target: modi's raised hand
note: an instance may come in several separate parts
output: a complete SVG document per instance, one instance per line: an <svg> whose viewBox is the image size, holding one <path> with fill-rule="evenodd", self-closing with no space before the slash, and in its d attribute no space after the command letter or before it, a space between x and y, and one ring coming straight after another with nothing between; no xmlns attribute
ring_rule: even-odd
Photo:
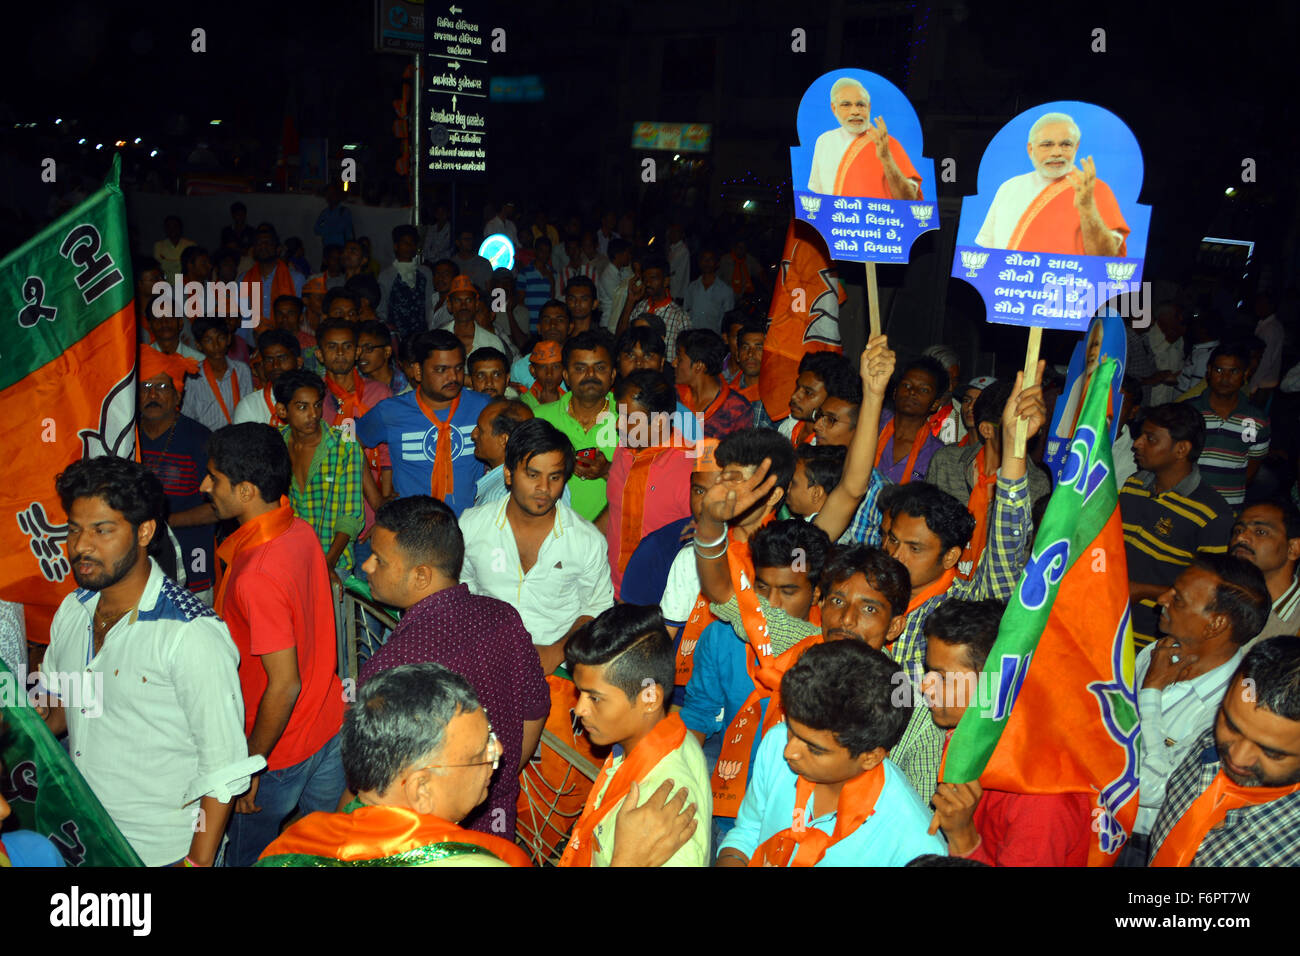
<svg viewBox="0 0 1300 956"><path fill-rule="evenodd" d="M877 116L868 135L872 135L878 159L884 160L889 154L889 137L886 124L882 116Z"/></svg>
<svg viewBox="0 0 1300 956"><path fill-rule="evenodd" d="M1089 156L1080 161L1080 169L1072 171L1071 175L1074 191L1074 208L1083 209L1091 206L1094 202L1094 191L1096 180L1096 167L1093 158Z"/></svg>

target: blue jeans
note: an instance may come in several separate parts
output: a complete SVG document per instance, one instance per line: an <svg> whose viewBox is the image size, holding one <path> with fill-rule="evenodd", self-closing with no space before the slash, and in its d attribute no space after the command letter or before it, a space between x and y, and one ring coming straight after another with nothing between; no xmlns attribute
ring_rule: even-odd
<svg viewBox="0 0 1300 956"><path fill-rule="evenodd" d="M310 758L290 767L275 771L266 771L257 778L259 783L255 802L261 812L248 814L232 813L222 866L230 867L250 867L265 849L279 835L281 823L297 808L304 815L317 811L334 812L345 789L345 779L341 761L339 735L337 734Z"/></svg>

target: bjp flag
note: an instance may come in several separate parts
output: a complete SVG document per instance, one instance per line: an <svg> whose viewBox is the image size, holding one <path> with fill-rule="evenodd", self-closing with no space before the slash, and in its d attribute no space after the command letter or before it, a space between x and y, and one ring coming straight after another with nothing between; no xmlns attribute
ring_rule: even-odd
<svg viewBox="0 0 1300 956"><path fill-rule="evenodd" d="M814 227L803 221L792 219L788 229L780 271L769 312L769 327L764 346L759 383L760 395L768 416L775 422L789 416L788 402L794 390L800 361L805 353L819 351L842 352L839 324L839 307L846 297L830 261L825 241Z"/></svg>
<svg viewBox="0 0 1300 956"><path fill-rule="evenodd" d="M1092 797L1092 833L1088 865L1113 865L1132 828L1137 813L1140 735L1134 681L1134 661L1125 552L1107 421L1107 405L1117 362L1105 359L1099 367L1086 394L1064 469L1048 504L1027 565L1006 610L980 680L980 701L968 707L951 738L942 779L954 783L978 781L983 788L1028 794L1085 793Z"/></svg>
<svg viewBox="0 0 1300 956"><path fill-rule="evenodd" d="M77 459L107 454L131 456L134 452L136 329L125 205L119 185L120 160L115 155L109 177L99 191L0 261L0 365L0 404L7 412L0 421L0 594L1 599L25 604L28 639L47 644L52 615L73 585L65 549L66 519L54 489L54 477Z"/></svg>

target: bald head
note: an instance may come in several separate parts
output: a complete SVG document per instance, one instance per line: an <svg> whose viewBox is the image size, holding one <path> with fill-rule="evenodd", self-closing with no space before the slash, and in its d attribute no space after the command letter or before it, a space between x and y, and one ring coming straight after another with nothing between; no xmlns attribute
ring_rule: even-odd
<svg viewBox="0 0 1300 956"><path fill-rule="evenodd" d="M474 456L492 468L504 463L506 441L518 425L533 418L533 410L526 404L516 399L498 399L489 403L480 413L471 437L475 445Z"/></svg>

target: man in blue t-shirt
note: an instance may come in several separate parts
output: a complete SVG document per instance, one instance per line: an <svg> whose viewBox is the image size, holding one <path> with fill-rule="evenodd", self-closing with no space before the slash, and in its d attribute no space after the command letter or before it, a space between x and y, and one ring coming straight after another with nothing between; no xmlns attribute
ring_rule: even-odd
<svg viewBox="0 0 1300 956"><path fill-rule="evenodd" d="M387 442L392 460L394 489L399 497L432 494L436 486L441 498L458 515L473 505L477 481L484 475L484 465L474 457L475 445L471 436L481 412L492 398L464 387L465 347L451 331L441 330L420 333L411 340L410 350L417 376L413 391L382 401L356 422L356 437L367 448ZM444 471L445 463L439 456L440 437L443 451L450 457L450 472Z"/></svg>

